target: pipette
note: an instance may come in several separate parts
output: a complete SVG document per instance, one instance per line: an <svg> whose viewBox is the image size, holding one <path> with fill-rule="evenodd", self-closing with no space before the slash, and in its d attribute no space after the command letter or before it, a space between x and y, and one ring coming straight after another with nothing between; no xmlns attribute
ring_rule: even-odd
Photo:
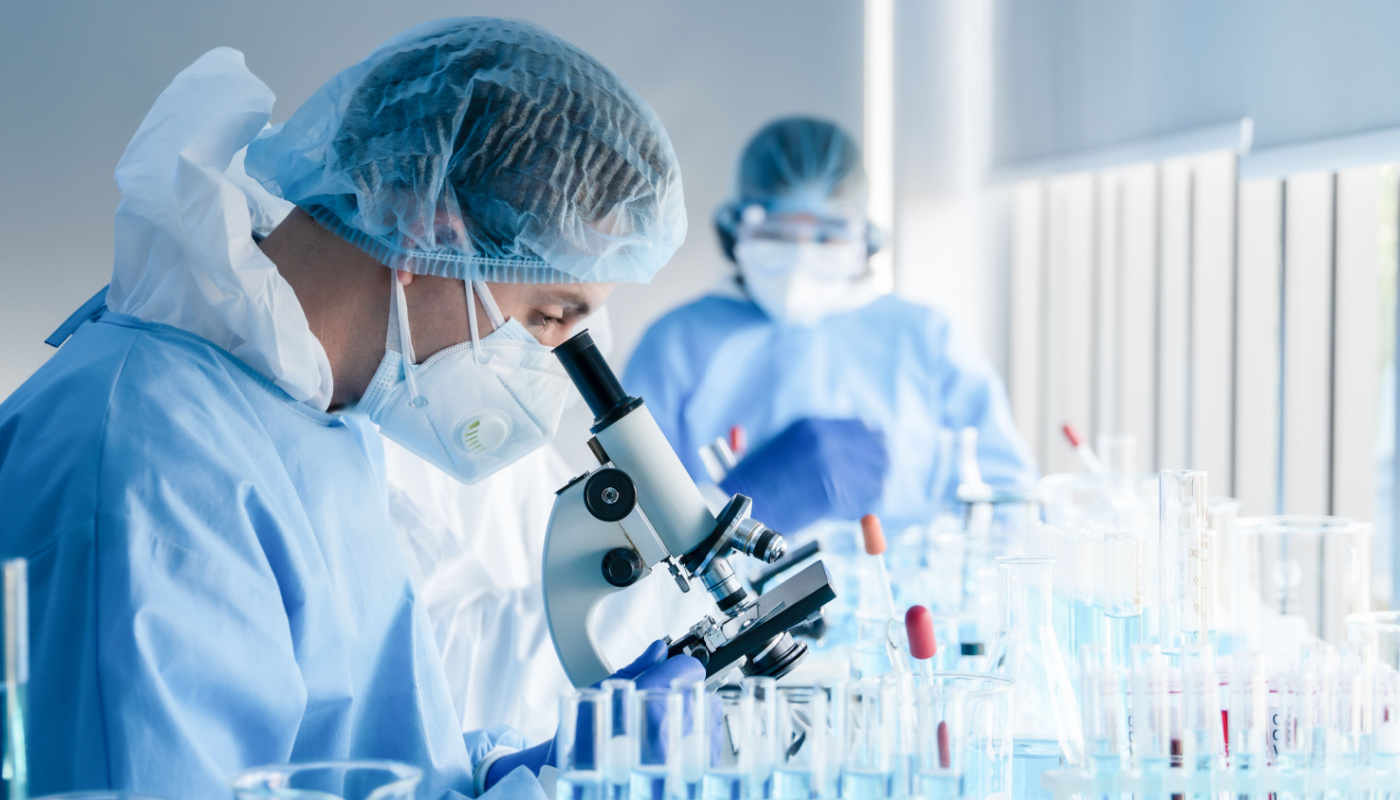
<svg viewBox="0 0 1400 800"><path fill-rule="evenodd" d="M914 605L909 608L905 615L905 624L910 654L917 664L918 673L925 686L933 686L933 658L937 652L937 645L932 615L928 608L922 605ZM951 765L951 751L946 720L940 720L937 725L936 734L939 768L948 769Z"/></svg>
<svg viewBox="0 0 1400 800"><path fill-rule="evenodd" d="M886 645L891 664L895 671L901 675L908 674L907 658L899 634L897 622L898 616L884 556L886 545L883 529L878 517L872 513L861 517L861 527L865 551L872 559L875 566L874 570L880 596L880 601L884 606Z"/></svg>
<svg viewBox="0 0 1400 800"><path fill-rule="evenodd" d="M1094 452L1071 423L1065 422L1062 426L1062 431L1072 447L1073 447L1088 471L1094 474L1106 474L1106 468Z"/></svg>

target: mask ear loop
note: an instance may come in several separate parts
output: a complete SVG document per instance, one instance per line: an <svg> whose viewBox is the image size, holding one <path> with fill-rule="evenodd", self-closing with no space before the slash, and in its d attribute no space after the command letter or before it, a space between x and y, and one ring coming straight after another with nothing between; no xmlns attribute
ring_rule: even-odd
<svg viewBox="0 0 1400 800"><path fill-rule="evenodd" d="M484 364L488 360L483 348L481 348L477 325L476 305L473 299L479 298L489 320L493 327L493 333L502 327L504 320L494 299L484 282L466 279L464 284L469 320L470 334L473 345L473 358L477 364Z"/></svg>
<svg viewBox="0 0 1400 800"><path fill-rule="evenodd" d="M393 316L397 317L399 340L399 351L402 357L402 365L409 395L409 404L416 409L423 405L422 398L417 389L414 374L415 357L410 334L405 292L396 270L391 275L393 306Z"/></svg>

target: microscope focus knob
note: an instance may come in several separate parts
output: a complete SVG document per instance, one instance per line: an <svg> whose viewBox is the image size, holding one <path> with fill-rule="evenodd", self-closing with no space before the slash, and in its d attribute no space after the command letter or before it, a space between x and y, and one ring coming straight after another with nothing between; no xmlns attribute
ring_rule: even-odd
<svg viewBox="0 0 1400 800"><path fill-rule="evenodd" d="M641 557L636 551L629 548L621 547L607 551L602 560L602 572L606 581L614 587L627 587L637 582L642 576L645 569L645 565Z"/></svg>

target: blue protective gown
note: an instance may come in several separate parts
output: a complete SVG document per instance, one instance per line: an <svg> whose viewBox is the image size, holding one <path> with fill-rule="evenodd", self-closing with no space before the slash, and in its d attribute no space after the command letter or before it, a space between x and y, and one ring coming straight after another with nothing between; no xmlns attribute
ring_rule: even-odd
<svg viewBox="0 0 1400 800"><path fill-rule="evenodd" d="M32 794L112 787L178 798L226 798L232 774L259 764L354 758L394 758L425 769L421 798L470 795L472 765L496 744L524 745L511 731L461 735L432 631L412 589L388 514L376 432L356 418L318 412L199 336L111 312L82 326L62 349L0 406L0 554L29 559L31 628L30 769ZM518 769L491 793L543 798L534 778Z"/></svg>
<svg viewBox="0 0 1400 800"><path fill-rule="evenodd" d="M641 396L694 479L709 481L697 449L739 425L745 427L751 451L803 417L856 418L885 433L891 465L877 513L890 525L927 524L938 512L956 510L958 435L968 425L979 429L978 458L985 482L995 487L1028 485L1038 477L1033 460L1014 424L1001 380L987 361L958 340L945 316L930 308L887 295L859 309L831 316L812 328L778 326L746 298L709 295L670 312L647 331L628 363L624 383L630 393Z"/></svg>

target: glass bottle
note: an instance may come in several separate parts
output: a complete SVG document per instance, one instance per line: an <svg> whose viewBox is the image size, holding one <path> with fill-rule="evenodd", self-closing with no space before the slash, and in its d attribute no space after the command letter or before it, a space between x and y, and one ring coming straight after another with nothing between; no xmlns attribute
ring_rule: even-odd
<svg viewBox="0 0 1400 800"><path fill-rule="evenodd" d="M1083 764L1084 744L1079 709L1052 620L1052 558L998 558L998 627L990 658L992 672L1015 680L1012 698L1013 790L1015 797L1039 797L1040 774L1047 769Z"/></svg>

